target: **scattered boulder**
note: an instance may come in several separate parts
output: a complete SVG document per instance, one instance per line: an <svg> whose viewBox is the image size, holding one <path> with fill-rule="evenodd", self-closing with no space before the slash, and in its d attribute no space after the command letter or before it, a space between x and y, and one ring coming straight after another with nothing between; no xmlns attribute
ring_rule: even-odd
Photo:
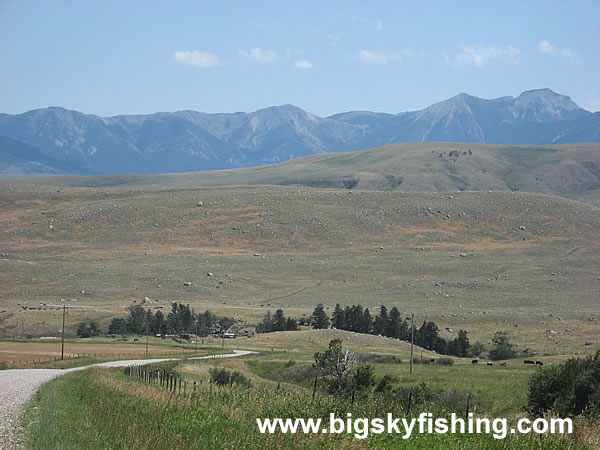
<svg viewBox="0 0 600 450"><path fill-rule="evenodd" d="M460 255L458 256L463 257L467 257L467 254L465 253L460 253Z"/></svg>
<svg viewBox="0 0 600 450"><path fill-rule="evenodd" d="M191 286L192 284L193 283L187 281L182 284L185 286Z"/></svg>
<svg viewBox="0 0 600 450"><path fill-rule="evenodd" d="M586 346L589 346L594 344L594 341L592 340L586 340L585 343Z"/></svg>
<svg viewBox="0 0 600 450"><path fill-rule="evenodd" d="M526 231L526 227L522 225L520 227L519 225L519 230Z"/></svg>
<svg viewBox="0 0 600 450"><path fill-rule="evenodd" d="M213 277L213 273L212 272L208 272L207 275L209 277Z"/></svg>
<svg viewBox="0 0 600 450"><path fill-rule="evenodd" d="M202 207L203 206L203 202L202 201L198 201L197 204L198 207Z"/></svg>

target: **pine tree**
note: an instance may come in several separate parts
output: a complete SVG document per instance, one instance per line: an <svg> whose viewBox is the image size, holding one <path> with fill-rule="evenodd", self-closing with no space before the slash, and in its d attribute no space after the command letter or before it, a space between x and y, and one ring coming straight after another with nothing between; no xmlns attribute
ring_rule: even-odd
<svg viewBox="0 0 600 450"><path fill-rule="evenodd" d="M272 324L273 322L273 331L285 331L286 329L286 320L282 309L278 309L273 317Z"/></svg>
<svg viewBox="0 0 600 450"><path fill-rule="evenodd" d="M329 324L329 318L326 313L322 304L318 304L314 310L311 317L311 322L313 329L323 329L328 328Z"/></svg>
<svg viewBox="0 0 600 450"><path fill-rule="evenodd" d="M345 323L345 314L339 303L337 303L335 307L334 311L332 315L332 327L336 328L337 329L344 329Z"/></svg>

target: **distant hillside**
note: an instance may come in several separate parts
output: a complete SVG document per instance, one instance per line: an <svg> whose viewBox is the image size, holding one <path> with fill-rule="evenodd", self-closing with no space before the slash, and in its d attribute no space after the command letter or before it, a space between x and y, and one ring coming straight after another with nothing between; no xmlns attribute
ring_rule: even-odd
<svg viewBox="0 0 600 450"><path fill-rule="evenodd" d="M428 192L493 190L498 191L520 191L558 195L600 205L600 144L551 145L545 146L510 146L446 143L418 143L414 144L395 144L361 151L309 156L278 164L249 168L177 174L47 177L4 179L3 183L13 182L78 187L184 187L267 184L367 190L414 192L421 191Z"/></svg>
<svg viewBox="0 0 600 450"><path fill-rule="evenodd" d="M462 94L419 111L391 114L367 112L347 112L323 119L292 105L266 108L252 113L208 114L192 111L122 116L105 118L54 107L15 115L0 114L0 172L0 176L72 174L167 173L248 167L285 161L303 156L334 152L343 152L403 142L456 142L510 145L537 145L600 142L600 113L592 113L577 106L570 98L546 89L523 92L519 97L504 97L488 100Z"/></svg>

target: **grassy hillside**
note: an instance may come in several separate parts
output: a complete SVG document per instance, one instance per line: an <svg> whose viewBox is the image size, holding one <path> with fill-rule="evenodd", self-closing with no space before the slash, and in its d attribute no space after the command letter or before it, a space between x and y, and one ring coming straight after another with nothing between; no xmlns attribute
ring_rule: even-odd
<svg viewBox="0 0 600 450"><path fill-rule="evenodd" d="M492 190L533 192L558 195L600 205L600 144L529 146L524 147L454 143L416 143L412 144L396 144L354 152L325 154L296 159L279 164L243 169L180 174L55 177L25 178L17 180L0 180L2 182L22 182L77 187L189 187L257 184L298 185L313 187L410 192L425 191L431 192Z"/></svg>
<svg viewBox="0 0 600 450"><path fill-rule="evenodd" d="M449 338L460 328L469 329L471 339L488 343L496 330L507 331L520 349L551 354L568 354L596 351L599 342L600 266L600 209L589 205L552 196L507 192L421 193L367 192L267 186L179 189L124 189L50 188L37 185L0 185L0 334L7 336L20 334L23 319L25 335L56 335L61 323L60 298L77 307L68 311L68 333L72 335L78 321L96 318L105 326L112 317L122 316L127 306L149 296L151 309L169 309L171 301L188 303L199 312L205 309L257 323L267 311L283 308L288 316L310 315L317 302L325 304L330 314L336 302L345 305L360 303L376 314L379 305L396 306L405 314L415 313L418 323L427 318L453 331L444 331ZM590 338L595 345L583 345Z"/></svg>

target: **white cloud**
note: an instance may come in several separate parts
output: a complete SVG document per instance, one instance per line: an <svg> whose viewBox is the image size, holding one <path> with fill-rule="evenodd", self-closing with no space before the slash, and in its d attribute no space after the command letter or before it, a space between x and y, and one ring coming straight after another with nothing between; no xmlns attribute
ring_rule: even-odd
<svg viewBox="0 0 600 450"><path fill-rule="evenodd" d="M378 20L375 26L375 30L379 32L383 30L383 24L381 20Z"/></svg>
<svg viewBox="0 0 600 450"><path fill-rule="evenodd" d="M402 49L398 51L372 50L374 51L369 50L361 49L358 53L354 58L361 61L374 63L381 64L386 64L397 61L402 61L404 58L413 56L413 52L407 49Z"/></svg>
<svg viewBox="0 0 600 450"><path fill-rule="evenodd" d="M460 53L456 54L455 59L458 63L471 64L478 67L482 67L491 60L498 59L507 63L518 64L520 60L521 53L521 49L511 46L502 47L480 46L473 47L462 45Z"/></svg>
<svg viewBox="0 0 600 450"><path fill-rule="evenodd" d="M213 67L218 66L222 64L218 56L210 52L206 51L190 50L192 51L182 50L174 52L174 60L179 63L193 66L198 67Z"/></svg>
<svg viewBox="0 0 600 450"><path fill-rule="evenodd" d="M305 59L304 59L297 61L294 63L295 67L305 69L312 69L313 67L312 63L309 61Z"/></svg>
<svg viewBox="0 0 600 450"><path fill-rule="evenodd" d="M537 48L540 53L547 54L553 54L555 51L555 46L546 40L543 40L538 44Z"/></svg>
<svg viewBox="0 0 600 450"><path fill-rule="evenodd" d="M557 55L566 59L573 63L577 64L582 62L582 61L578 54L574 52L568 48L558 48L546 40L542 40L538 45L537 48L540 53L548 55Z"/></svg>
<svg viewBox="0 0 600 450"><path fill-rule="evenodd" d="M244 57L259 63L271 64L276 63L280 56L275 52L271 50L264 49L258 48L253 48L248 51L244 50L239 51L240 55Z"/></svg>

